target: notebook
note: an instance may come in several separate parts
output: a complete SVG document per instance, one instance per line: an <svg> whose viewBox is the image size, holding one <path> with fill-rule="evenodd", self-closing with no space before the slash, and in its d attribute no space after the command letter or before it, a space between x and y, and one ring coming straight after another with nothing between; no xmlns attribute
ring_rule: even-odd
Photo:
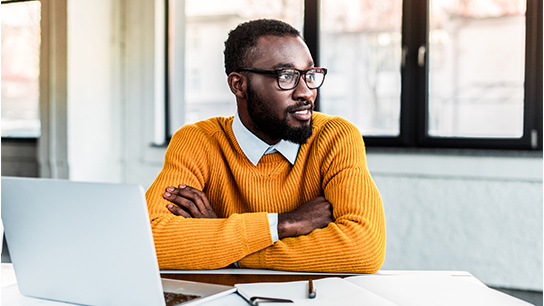
<svg viewBox="0 0 544 306"><path fill-rule="evenodd" d="M26 296L88 305L152 305L165 306L176 305L187 299L182 305L195 305L236 291L235 287L185 281L161 279L155 251L144 192L141 186L128 184L90 183L59 180L1 177L1 216L12 261L21 293Z"/></svg>
<svg viewBox="0 0 544 306"><path fill-rule="evenodd" d="M314 297L310 297L309 292L309 281L303 281L284 282L264 283L254 283L236 284L239 293L249 304L256 305L259 301L262 303L273 303L279 299L292 302L286 305L321 305L325 306L336 305L361 305L384 306L399 306L384 298L356 285L337 277L330 277L316 280L313 280L314 293Z"/></svg>
<svg viewBox="0 0 544 306"><path fill-rule="evenodd" d="M392 274L371 274L338 278L324 278L313 281L314 297L310 298L309 281L236 284L239 294L251 304L256 301L273 302L279 299L292 301L291 305L361 305L384 306L459 306L479 306L483 305L502 306L531 306L531 304L488 287L482 283L471 281L461 277L444 274L420 274L406 272L398 275Z"/></svg>

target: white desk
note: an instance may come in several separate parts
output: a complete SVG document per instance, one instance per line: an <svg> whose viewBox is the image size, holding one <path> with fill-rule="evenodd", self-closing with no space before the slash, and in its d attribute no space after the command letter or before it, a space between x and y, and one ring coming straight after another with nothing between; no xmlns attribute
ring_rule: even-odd
<svg viewBox="0 0 544 306"><path fill-rule="evenodd" d="M61 305L65 306L69 304L27 297L22 295L19 291L13 267L12 265L3 263L1 273L1 305L6 306ZM456 279L461 279L482 288L487 289L487 286L478 280L468 272L458 271L381 271L368 277L378 277L382 279L398 276L431 277L436 276L452 276ZM315 275L315 273L297 273L276 271L260 270L225 269L220 271L220 274L226 274L231 273L241 275L245 274L288 275L295 275L299 276L310 275ZM201 304L205 306L221 305L244 306L249 305L238 294L234 293L216 300ZM179 275L186 274L217 274L219 271L161 271L162 274L166 272ZM518 300L511 304L507 303L502 305L531 305ZM510 297L505 295L507 301L511 302ZM345 274L348 276L353 274Z"/></svg>
<svg viewBox="0 0 544 306"><path fill-rule="evenodd" d="M2 263L1 272L1 279L0 277L1 284L0 305L5 306L66 306L71 304L28 297L21 294L18 288L15 273L12 264ZM204 306L224 305L241 306L247 306L248 304L241 297L236 294L231 294L218 300L217 300L202 304Z"/></svg>

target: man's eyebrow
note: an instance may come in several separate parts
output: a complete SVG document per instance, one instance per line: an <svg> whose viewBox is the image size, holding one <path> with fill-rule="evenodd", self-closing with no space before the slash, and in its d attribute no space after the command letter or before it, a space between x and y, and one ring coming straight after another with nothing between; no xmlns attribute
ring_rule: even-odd
<svg viewBox="0 0 544 306"><path fill-rule="evenodd" d="M279 63L281 64L274 65L275 70L276 69L281 68L291 68L295 67L294 63ZM313 61L309 61L308 64L309 67L314 67L314 63Z"/></svg>
<svg viewBox="0 0 544 306"><path fill-rule="evenodd" d="M273 66L275 67L273 68L290 68L294 67L294 64L292 63L281 63Z"/></svg>

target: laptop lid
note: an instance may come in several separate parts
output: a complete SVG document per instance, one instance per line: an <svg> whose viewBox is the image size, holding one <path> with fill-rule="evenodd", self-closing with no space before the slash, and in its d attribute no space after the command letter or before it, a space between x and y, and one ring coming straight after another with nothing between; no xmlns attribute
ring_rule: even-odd
<svg viewBox="0 0 544 306"><path fill-rule="evenodd" d="M90 305L166 305L152 235L144 192L141 186L128 184L90 183L59 180L2 177L1 194L1 213L7 241L21 294L33 297ZM230 288L222 286L210 285L217 288L203 291L208 295L223 292ZM195 288L194 295L200 295ZM179 288L188 287L177 284Z"/></svg>

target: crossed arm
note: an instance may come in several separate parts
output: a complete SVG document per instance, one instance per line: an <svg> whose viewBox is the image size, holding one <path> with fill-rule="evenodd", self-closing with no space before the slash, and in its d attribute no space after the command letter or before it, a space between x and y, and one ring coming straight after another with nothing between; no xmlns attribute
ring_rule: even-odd
<svg viewBox="0 0 544 306"><path fill-rule="evenodd" d="M264 233L260 231L269 225L266 221L258 227L254 221L247 221L259 213L254 213L235 215L225 219L216 218L205 194L197 189L182 185L176 188L168 187L162 196L172 204L166 206L177 225L193 226L193 232L188 233L181 228L169 228L168 245L173 246L179 243L179 250L163 259L163 268L176 269L212 269L227 266L236 260L243 268L259 268L300 271L374 273L382 266L385 248L385 227L379 194L367 191L353 197L353 202L360 202L364 196L367 202L361 211L353 210L351 206L340 205L335 207L331 215L331 204L322 196L304 203L292 211L278 214L278 227L279 241L272 243L269 232ZM330 196L334 203L342 203L343 198L336 193ZM188 244L191 234L199 235L197 239ZM339 176L330 183L336 184L343 179ZM162 225L156 223L156 232L162 231ZM173 230L177 232L178 239L171 236ZM169 226L173 226L172 222L168 222ZM208 259L202 258L209 255ZM164 259L173 263L167 263ZM198 244L201 248L193 245Z"/></svg>
<svg viewBox="0 0 544 306"><path fill-rule="evenodd" d="M295 237L310 234L314 229L324 228L333 221L331 204L323 197L318 197L301 205L293 211L278 214L278 233L279 239L290 237ZM197 189L182 184L177 187L170 186L166 188L163 197L172 203L167 205L169 211L178 216L182 216L186 218L218 218L211 206L205 193Z"/></svg>

